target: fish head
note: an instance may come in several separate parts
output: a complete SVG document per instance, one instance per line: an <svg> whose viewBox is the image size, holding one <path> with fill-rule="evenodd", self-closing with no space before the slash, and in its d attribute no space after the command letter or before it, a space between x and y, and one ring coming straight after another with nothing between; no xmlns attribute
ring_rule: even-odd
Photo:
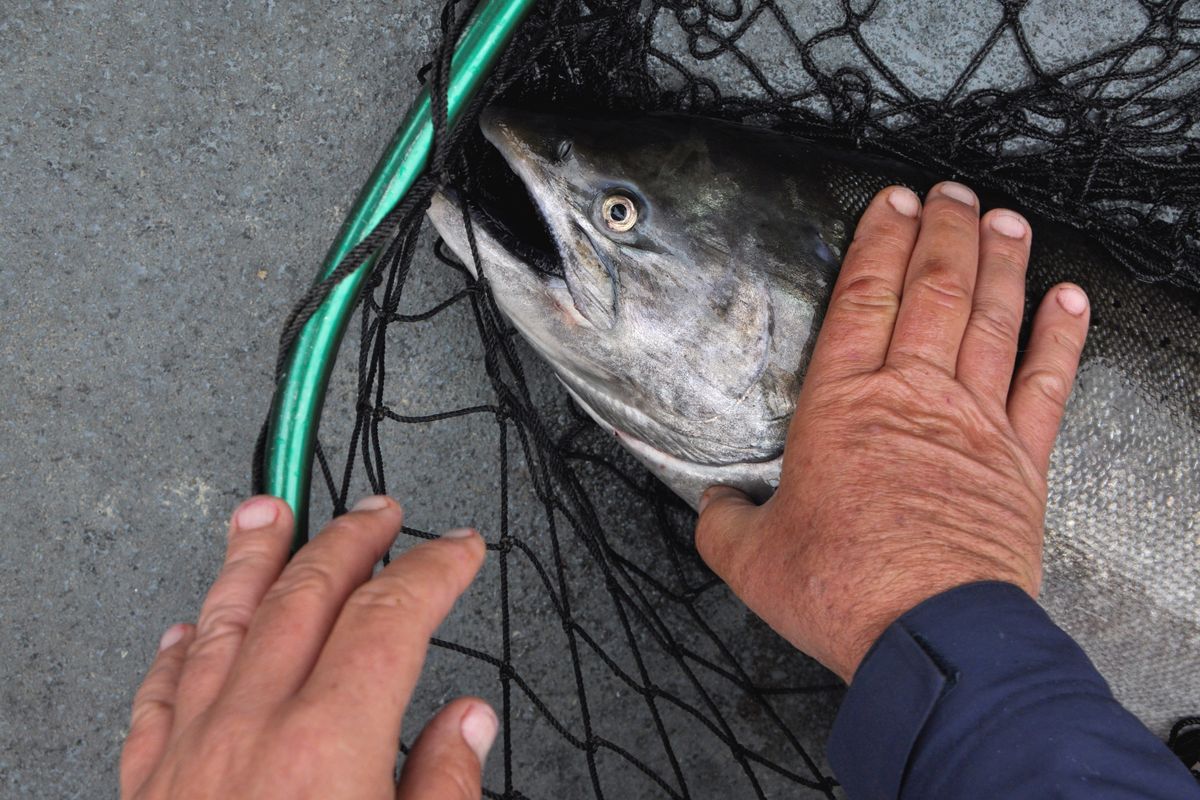
<svg viewBox="0 0 1200 800"><path fill-rule="evenodd" d="M480 126L522 189L467 210L447 192L435 197L429 215L453 252L474 269L464 218L469 215L479 264L500 309L552 367L579 404L694 505L706 483L746 483L729 474L731 467L769 476L750 488L758 496L769 493L805 363L838 260L824 233L797 212L771 158L738 138L742 129L710 128L682 117L577 117L493 109L484 115Z"/></svg>

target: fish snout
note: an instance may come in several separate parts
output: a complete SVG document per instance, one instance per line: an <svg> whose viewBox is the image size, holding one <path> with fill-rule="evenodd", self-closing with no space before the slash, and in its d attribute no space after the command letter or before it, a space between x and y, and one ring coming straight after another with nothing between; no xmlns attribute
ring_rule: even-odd
<svg viewBox="0 0 1200 800"><path fill-rule="evenodd" d="M531 161L544 166L564 160L571 153L571 140L560 129L560 118L545 114L526 110L499 106L489 106L481 113L479 123L483 135L512 165L516 161Z"/></svg>
<svg viewBox="0 0 1200 800"><path fill-rule="evenodd" d="M430 201L430 205L426 213L434 227L450 249L470 272L473 277L478 278L475 261L471 256L471 249L463 218L463 211L461 202L456 191L448 187L444 187L435 191Z"/></svg>

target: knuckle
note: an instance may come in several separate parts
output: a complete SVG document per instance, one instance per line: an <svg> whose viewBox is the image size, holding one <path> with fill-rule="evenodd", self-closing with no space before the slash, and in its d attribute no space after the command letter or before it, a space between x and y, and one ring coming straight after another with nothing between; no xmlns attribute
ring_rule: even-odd
<svg viewBox="0 0 1200 800"><path fill-rule="evenodd" d="M197 625L196 636L189 648L189 655L207 650L216 643L229 639L240 641L246 634L255 609L248 604L231 599L219 603L202 613Z"/></svg>
<svg viewBox="0 0 1200 800"><path fill-rule="evenodd" d="M901 227L893 223L884 223L864 230L857 231L847 250L844 263L855 270L867 270L875 272L900 272L907 261L912 247L912 236L904 232Z"/></svg>
<svg viewBox="0 0 1200 800"><path fill-rule="evenodd" d="M1057 406L1065 405L1069 394L1069 384L1066 376L1059 370L1047 367L1030 370L1022 380L1023 388Z"/></svg>
<svg viewBox="0 0 1200 800"><path fill-rule="evenodd" d="M979 214L977 208L945 197L940 192L934 194L932 199L927 202L922 224L974 230L978 227Z"/></svg>
<svg viewBox="0 0 1200 800"><path fill-rule="evenodd" d="M379 615L394 616L400 614L410 614L431 606L438 596L431 586L427 586L421 581L406 580L397 578L377 578L368 582L351 594L346 603L347 608L366 615Z"/></svg>
<svg viewBox="0 0 1200 800"><path fill-rule="evenodd" d="M135 708L142 703L170 697L172 693L174 681L173 676L179 666L159 663L152 667L137 690L132 701Z"/></svg>
<svg viewBox="0 0 1200 800"><path fill-rule="evenodd" d="M907 253L910 248L910 241L912 236L910 227L891 219L873 221L870 225L856 230L852 243L852 249L863 253L872 252L885 254L890 253Z"/></svg>
<svg viewBox="0 0 1200 800"><path fill-rule="evenodd" d="M440 760L427 766L436 776L434 784L444 788L445 794L438 795L449 800L470 800L479 796L478 780L479 768L473 763L477 760L468 750L461 758Z"/></svg>
<svg viewBox="0 0 1200 800"><path fill-rule="evenodd" d="M1024 244L1018 241L1010 242L993 242L985 256L985 260L990 268L995 268L1015 276L1021 276L1025 273L1028 262L1028 256Z"/></svg>
<svg viewBox="0 0 1200 800"><path fill-rule="evenodd" d="M855 310L878 311L894 311L899 307L900 297L891 282L875 274L866 274L850 280L841 290L837 301L839 305Z"/></svg>
<svg viewBox="0 0 1200 800"><path fill-rule="evenodd" d="M325 598L335 594L339 581L328 566L320 562L309 560L295 563L288 568L268 593L267 600L277 601L295 597Z"/></svg>
<svg viewBox="0 0 1200 800"><path fill-rule="evenodd" d="M899 409L911 408L924 395L919 385L923 376L912 374L910 370L888 366L879 372L873 379L870 393L861 401L863 420L877 424L882 421L893 422Z"/></svg>
<svg viewBox="0 0 1200 800"><path fill-rule="evenodd" d="M955 260L939 256L931 256L921 264L917 277L913 280L914 288L930 295L938 302L958 308L971 301L971 290L964 280L963 271Z"/></svg>
<svg viewBox="0 0 1200 800"><path fill-rule="evenodd" d="M174 708L174 703L159 696L144 696L137 699L133 705L130 717L130 730L127 741L133 741L142 731L147 720L156 716L171 714Z"/></svg>
<svg viewBox="0 0 1200 800"><path fill-rule="evenodd" d="M331 520L322 528L320 536L330 538L340 538L348 536L361 536L368 515L358 514L344 514Z"/></svg>
<svg viewBox="0 0 1200 800"><path fill-rule="evenodd" d="M1059 327L1055 327L1048 330L1048 335L1054 346L1062 352L1072 356L1082 350L1082 340L1071 330Z"/></svg>
<svg viewBox="0 0 1200 800"><path fill-rule="evenodd" d="M269 561L271 552L274 548L271 537L258 535L248 531L240 533L232 538L228 546L225 561L222 572L228 574L256 568Z"/></svg>
<svg viewBox="0 0 1200 800"><path fill-rule="evenodd" d="M989 303L983 303L975 307L972 316L971 323L974 328L990 338L1007 343L1015 343L1019 333L1019 321L1014 312L997 304Z"/></svg>

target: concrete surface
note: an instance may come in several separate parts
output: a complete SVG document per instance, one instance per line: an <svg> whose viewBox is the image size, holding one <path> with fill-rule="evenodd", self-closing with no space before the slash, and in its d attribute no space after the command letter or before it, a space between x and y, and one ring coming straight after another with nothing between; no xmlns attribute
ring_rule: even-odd
<svg viewBox="0 0 1200 800"><path fill-rule="evenodd" d="M370 2L218 3L186 2L4 3L0 15L0 506L0 795L7 797L113 797L117 759L132 693L165 626L192 618L220 562L225 518L248 491L251 448L269 397L276 337L286 310L307 285L346 208L410 99L435 26L434 3L406 4L390 10Z"/></svg>
<svg viewBox="0 0 1200 800"><path fill-rule="evenodd" d="M249 488L249 454L268 401L277 331L415 90L414 73L429 51L438 2L383 5L362 0L283 3L117 0L74 3L7 1L0 15L0 508L0 794L7 797L112 797L129 701L164 628L192 618L220 562L226 515ZM393 493L405 499L411 524L431 530L470 521L487 531L495 522L494 424L471 420L449 434L437 426L397 433ZM479 376L480 351L463 308L434 328L417 327L393 348L395 406L418 413L488 398ZM531 570L514 574L514 592L529 613L514 635L517 660L541 677L540 688L565 718L577 703L561 632ZM584 761L534 717L518 718L513 739L522 749L519 788L542 798L571 786L583 795ZM713 596L704 613L739 634L730 643L758 655L756 680L819 683L822 673L780 646L729 599ZM907 65L932 87L947 79L938 36L962 29L937 20L938 4L920 3L925 22L897 16L894 35L870 31L895 47L926 41L929 54ZM435 653L414 720L456 691L477 691L495 700L495 674ZM497 647L495 563L490 563L445 635ZM637 744L646 720L599 672L593 675L600 732ZM581 556L570 557L574 601L596 630L613 629L596 576ZM721 749L698 732L683 765L696 784L715 793L728 783ZM833 697L788 708L819 758ZM446 273L421 256L412 307L446 295ZM331 396L326 438L335 442L344 427L351 375L343 369ZM538 515L517 510L514 526L545 547ZM728 88L748 87L736 64L706 64ZM604 762L609 786L639 786L617 762ZM602 492L601 513L609 521L625 511L620 493ZM1045 4L1047 26L1062 23L1063 3ZM755 709L735 709L754 741ZM1097 37L1131 22L1093 24ZM786 747L758 742L783 760ZM1045 47L1060 46L1070 38L1050 35ZM683 38L664 28L663 41L681 43ZM650 554L633 539L628 552ZM488 782L501 778L493 760Z"/></svg>

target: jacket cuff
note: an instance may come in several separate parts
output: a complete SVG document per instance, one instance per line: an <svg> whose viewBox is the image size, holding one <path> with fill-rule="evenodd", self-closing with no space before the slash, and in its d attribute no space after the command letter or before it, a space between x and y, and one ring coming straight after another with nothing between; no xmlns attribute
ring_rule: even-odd
<svg viewBox="0 0 1200 800"><path fill-rule="evenodd" d="M956 681L957 673L944 671L936 658L926 651L917 637L898 620L887 628L862 660L838 712L828 744L828 756L833 770L851 799L898 798L904 772L917 739L942 695Z"/></svg>
<svg viewBox="0 0 1200 800"><path fill-rule="evenodd" d="M899 797L914 753L937 743L921 740L931 716L938 714L938 730L949 729L965 736L969 715L937 713L951 699L961 693L970 706L1004 706L1005 695L1021 683L1020 676L1044 674L1069 675L1099 694L1108 695L1107 687L1075 644L1049 620L1042 608L1019 587L1001 582L979 582L956 587L922 602L892 623L863 659L836 719L829 744L830 763L852 799Z"/></svg>

